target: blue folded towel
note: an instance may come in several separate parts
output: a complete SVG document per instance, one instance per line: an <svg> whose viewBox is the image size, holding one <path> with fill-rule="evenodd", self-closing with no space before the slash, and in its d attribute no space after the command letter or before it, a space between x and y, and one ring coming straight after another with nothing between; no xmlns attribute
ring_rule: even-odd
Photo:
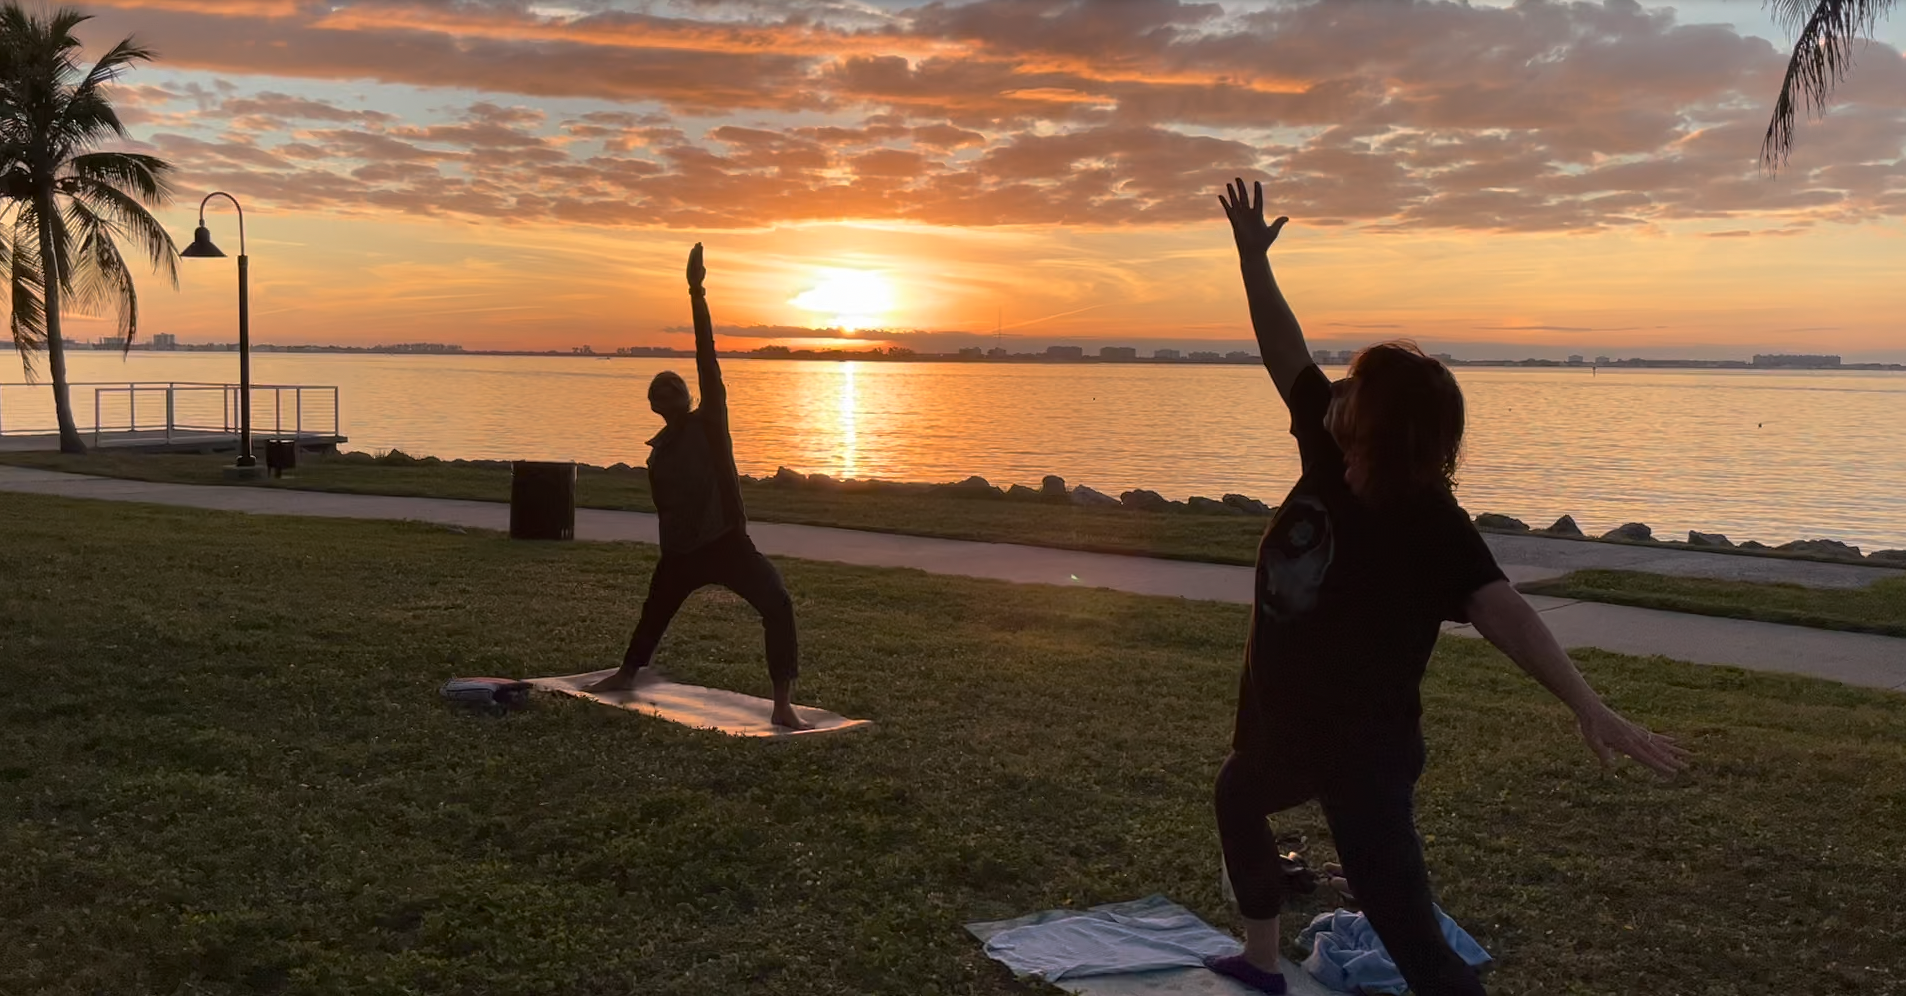
<svg viewBox="0 0 1906 996"><path fill-rule="evenodd" d="M1159 895L1080 911L1051 911L1003 924L973 924L967 929L982 937L987 955L1007 965L1016 975L1037 977L1051 983L1062 979L1202 966L1207 957L1234 955L1241 950L1240 942L1203 922L1195 914Z"/></svg>
<svg viewBox="0 0 1906 996"><path fill-rule="evenodd" d="M1408 986L1364 914L1341 909L1319 915L1298 934L1297 945L1309 953L1302 965L1314 978L1333 989L1348 992L1382 993L1404 993ZM1454 951L1473 967L1487 964L1492 958L1474 939L1438 908L1436 914L1445 937Z"/></svg>

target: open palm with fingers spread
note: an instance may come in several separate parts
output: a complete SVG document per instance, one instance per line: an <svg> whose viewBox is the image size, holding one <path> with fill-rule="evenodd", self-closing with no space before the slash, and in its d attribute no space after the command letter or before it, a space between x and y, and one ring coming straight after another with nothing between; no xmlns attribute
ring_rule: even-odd
<svg viewBox="0 0 1906 996"><path fill-rule="evenodd" d="M1671 776L1686 768L1691 753L1676 742L1674 738L1652 732L1599 703L1597 708L1591 708L1577 718L1583 736L1589 747L1605 765L1612 763L1617 753L1625 755L1664 776Z"/></svg>
<svg viewBox="0 0 1906 996"><path fill-rule="evenodd" d="M1252 195L1247 201L1244 181L1239 177L1234 183L1226 185L1226 194L1218 197L1232 226L1237 246L1241 254L1266 252L1276 240L1283 227L1289 222L1288 217L1281 216L1268 225L1264 217L1262 183L1257 181L1252 184Z"/></svg>

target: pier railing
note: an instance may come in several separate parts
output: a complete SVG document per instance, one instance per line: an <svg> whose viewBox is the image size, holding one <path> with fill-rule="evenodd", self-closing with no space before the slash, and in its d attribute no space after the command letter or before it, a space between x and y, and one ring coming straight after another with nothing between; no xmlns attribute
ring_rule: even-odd
<svg viewBox="0 0 1906 996"><path fill-rule="evenodd" d="M240 430L241 392L239 385L189 382L88 382L68 384L79 431L91 434L94 446L111 437L178 442L211 436L237 436ZM334 439L340 435L339 395L337 386L254 384L251 389L251 424L253 438ZM58 434L51 384L0 383L0 437Z"/></svg>

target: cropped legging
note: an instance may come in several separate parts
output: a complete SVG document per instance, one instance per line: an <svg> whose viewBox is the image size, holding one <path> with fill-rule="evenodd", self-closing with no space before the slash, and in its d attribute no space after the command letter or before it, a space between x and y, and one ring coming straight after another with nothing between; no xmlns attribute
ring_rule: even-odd
<svg viewBox="0 0 1906 996"><path fill-rule="evenodd" d="M692 593L705 585L722 585L748 602L762 617L770 678L780 686L798 677L798 649L792 601L775 566L755 548L745 531L736 529L702 548L686 552L664 553L653 574L638 624L625 653L624 666L647 666L673 617Z"/></svg>
<svg viewBox="0 0 1906 996"><path fill-rule="evenodd" d="M1269 753L1234 752L1222 766L1216 785L1216 813L1225 863L1241 916L1251 919L1273 919L1281 912L1285 886L1269 815L1315 799L1321 804L1345 875L1361 907L1416 996L1479 996L1485 992L1474 970L1448 946L1435 914L1427 871L1413 821L1413 792L1424 758L1419 744L1412 757L1393 765L1361 767L1353 778L1340 766L1277 757Z"/></svg>

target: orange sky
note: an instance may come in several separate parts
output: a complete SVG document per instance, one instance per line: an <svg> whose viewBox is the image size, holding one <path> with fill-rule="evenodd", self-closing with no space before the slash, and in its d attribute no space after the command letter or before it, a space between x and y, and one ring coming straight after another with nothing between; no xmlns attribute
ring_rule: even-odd
<svg viewBox="0 0 1906 996"><path fill-rule="evenodd" d="M816 2L667 3L366 0L319 9L285 1L122 0L92 4L94 43L136 31L162 58L129 78L119 97L136 141L179 164L181 201L165 215L183 242L203 191L227 188L246 201L254 278L254 337L263 343L453 341L474 349L682 344L681 256L696 239L708 244L711 304L731 346L779 340L839 322L916 333L872 338L950 349L1003 322L1021 350L1064 339L1090 345L1241 342L1249 333L1216 189L1230 175L1266 179L1273 205L1295 218L1276 257L1291 300L1320 346L1410 335L1462 355L1736 355L1762 348L1906 359L1900 216L1906 209L1906 64L1888 43L1870 46L1829 118L1805 127L1793 165L1774 179L1756 174L1759 137L1783 61L1771 26L1712 3L1478 4L1341 2L1201 5L1014 0L914 7ZM193 341L233 339L230 263L185 260L181 292L143 281L145 327ZM227 252L238 249L230 208L215 205L210 224Z"/></svg>

